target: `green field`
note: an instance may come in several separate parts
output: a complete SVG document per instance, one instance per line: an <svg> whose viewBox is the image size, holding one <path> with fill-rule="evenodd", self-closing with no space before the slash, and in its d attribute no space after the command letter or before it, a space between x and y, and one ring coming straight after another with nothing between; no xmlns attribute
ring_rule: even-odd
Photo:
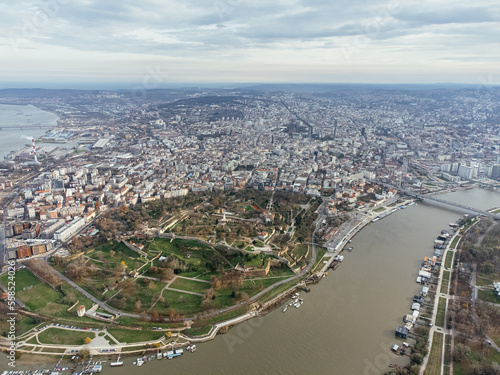
<svg viewBox="0 0 500 375"><path fill-rule="evenodd" d="M203 325L205 326L197 327L193 327L185 330L183 333L189 336L193 336L191 337L197 336L201 336L205 335L209 333L213 327L212 325Z"/></svg>
<svg viewBox="0 0 500 375"><path fill-rule="evenodd" d="M444 370L445 374L447 370L449 374L449 369L451 361L451 354L452 356L451 349L451 335L445 335L445 345L444 364L445 368Z"/></svg>
<svg viewBox="0 0 500 375"><path fill-rule="evenodd" d="M437 313L435 325L444 328L445 326L446 300L445 298L440 297L439 300Z"/></svg>
<svg viewBox="0 0 500 375"><path fill-rule="evenodd" d="M447 253L445 263L445 267L447 268L451 268L452 266L452 262L454 253L450 250L448 250Z"/></svg>
<svg viewBox="0 0 500 375"><path fill-rule="evenodd" d="M111 299L107 303L111 306L128 311L136 311L138 312L147 311L158 298L162 290L165 286L165 284L157 281L151 281L148 279L136 279L130 287L123 290L118 293Z"/></svg>
<svg viewBox="0 0 500 375"><path fill-rule="evenodd" d="M189 240L176 239L170 243L170 239L162 238L156 238L153 242L149 243L149 251L160 252L163 256L170 257L175 257L187 265L190 271L202 273L207 271L206 265L207 259L222 258L211 247L203 243L197 241Z"/></svg>
<svg viewBox="0 0 500 375"><path fill-rule="evenodd" d="M123 343L130 343L150 341L158 340L165 336L165 332L152 331L144 330L132 330L117 328L112 328L107 331L114 337L119 341Z"/></svg>
<svg viewBox="0 0 500 375"><path fill-rule="evenodd" d="M213 324L224 321L229 320L244 314L248 311L246 306L238 309L229 311L222 314L221 314L199 321L200 324Z"/></svg>
<svg viewBox="0 0 500 375"><path fill-rule="evenodd" d="M446 294L447 294L448 290L449 280L450 276L450 272L448 271L443 271L443 276L441 288L441 293Z"/></svg>
<svg viewBox="0 0 500 375"><path fill-rule="evenodd" d="M168 308L165 307L159 310L159 314L161 310L166 316L170 308L174 308L177 313L184 315L192 314L196 313L200 311L201 301L201 296L194 295L168 290L163 291L163 296L168 304ZM158 305L154 308L157 310Z"/></svg>
<svg viewBox="0 0 500 375"><path fill-rule="evenodd" d="M183 290L197 293L202 294L206 291L205 290L210 288L211 284L201 281L188 280L183 278L176 278L176 279L170 286L171 288Z"/></svg>
<svg viewBox="0 0 500 375"><path fill-rule="evenodd" d="M58 291L53 289L45 284L41 281L27 269L23 269L16 272L15 282L16 284L16 297L24 303L32 311L36 311L44 307L49 303L57 301L63 297L63 294ZM6 275L3 275L2 282L3 284Z"/></svg>
<svg viewBox="0 0 500 375"><path fill-rule="evenodd" d="M323 257L326 253L326 249L324 248L317 248L316 253L317 251L317 256L316 261L313 266L311 270L312 270L312 272L321 270L321 269L323 266L322 262L321 265L318 266L318 265L323 259ZM318 268L316 271L316 267Z"/></svg>
<svg viewBox="0 0 500 375"><path fill-rule="evenodd" d="M16 336L19 336L40 324L38 321L30 317L23 315L19 314L16 318L16 326L15 324L16 332ZM7 337L10 326L7 316L0 316L0 335L6 337Z"/></svg>
<svg viewBox="0 0 500 375"><path fill-rule="evenodd" d="M480 289L482 290L478 290L478 297L479 299L487 302L496 303L500 303L500 299L496 294L493 289Z"/></svg>
<svg viewBox="0 0 500 375"><path fill-rule="evenodd" d="M457 245L461 238L461 236L455 236L450 246L451 249L455 249L457 246Z"/></svg>
<svg viewBox="0 0 500 375"><path fill-rule="evenodd" d="M136 252L129 249L126 245L121 242L116 242L110 241L95 248L95 250L91 252L87 252L86 255L90 258L92 263L98 268L111 269L115 268L120 265L122 261L125 263L129 270L134 270L144 264L145 259L140 259L140 255ZM112 255L111 250L115 253Z"/></svg>
<svg viewBox="0 0 500 375"><path fill-rule="evenodd" d="M482 286L493 285L494 280L491 279L483 275L478 274L476 278L476 285L478 286Z"/></svg>
<svg viewBox="0 0 500 375"><path fill-rule="evenodd" d="M40 343L50 344L69 345L83 345L85 337L95 338L95 333L91 332L79 332L71 330L60 329L52 328L48 328L39 334L38 337Z"/></svg>
<svg viewBox="0 0 500 375"><path fill-rule="evenodd" d="M438 332L434 332L433 338L433 342L428 361L425 373L427 375L441 375L442 352L443 338L443 334Z"/></svg>
<svg viewBox="0 0 500 375"><path fill-rule="evenodd" d="M292 253L296 259L300 258L301 257L306 256L307 252L308 252L309 246L304 244L302 244L295 247L297 248L293 250ZM310 258L311 254L310 252L308 258Z"/></svg>

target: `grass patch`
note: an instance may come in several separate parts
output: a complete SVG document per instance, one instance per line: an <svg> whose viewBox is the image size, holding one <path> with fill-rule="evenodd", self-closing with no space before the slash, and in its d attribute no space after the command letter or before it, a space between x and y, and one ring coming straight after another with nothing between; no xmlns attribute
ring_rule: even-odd
<svg viewBox="0 0 500 375"><path fill-rule="evenodd" d="M451 362L451 335L445 335L445 346L444 361L444 365L445 367L449 367Z"/></svg>
<svg viewBox="0 0 500 375"><path fill-rule="evenodd" d="M444 271L443 273L443 277L441 287L441 293L443 294L447 294L448 292L449 280L450 276L450 272L448 271Z"/></svg>
<svg viewBox="0 0 500 375"><path fill-rule="evenodd" d="M326 249L324 248L317 248L316 253L317 253L317 257L316 261L313 266L312 268L312 272L314 272L319 263L323 260L322 259L326 253Z"/></svg>
<svg viewBox="0 0 500 375"><path fill-rule="evenodd" d="M177 313L184 315L198 313L201 309L201 301L202 297L200 296L174 291L168 290L163 291L163 296L168 304L168 309L166 306L162 311L166 314L170 308L174 308Z"/></svg>
<svg viewBox="0 0 500 375"><path fill-rule="evenodd" d="M177 289L203 294L206 290L210 288L211 286L210 284L202 281L189 280L182 278L176 278L176 280L169 286L172 288Z"/></svg>
<svg viewBox="0 0 500 375"><path fill-rule="evenodd" d="M183 323L167 323L159 322L143 321L130 317L122 316L116 320L120 325L125 326L136 327L140 327L143 329L150 329L150 330L154 327L160 327L164 329L172 329L185 327Z"/></svg>
<svg viewBox="0 0 500 375"><path fill-rule="evenodd" d="M446 299L441 297L439 299L437 314L436 319L435 325L444 328L445 324L446 312Z"/></svg>
<svg viewBox="0 0 500 375"><path fill-rule="evenodd" d="M433 342L428 361L425 373L427 375L441 375L442 352L443 338L443 334L438 332L434 332L433 338Z"/></svg>
<svg viewBox="0 0 500 375"><path fill-rule="evenodd" d="M260 301L263 302L267 301L282 293L296 285L299 281L296 279L288 282L266 293L259 298Z"/></svg>
<svg viewBox="0 0 500 375"><path fill-rule="evenodd" d="M20 270L15 273L15 280L16 292L23 290L30 287L36 286L43 283L34 275L27 269L25 268ZM4 286L8 287L9 277L8 273L4 273L4 274L0 276L0 280Z"/></svg>
<svg viewBox="0 0 500 375"><path fill-rule="evenodd" d="M494 280L484 276L477 275L476 278L476 285L479 286L484 286L493 285Z"/></svg>
<svg viewBox="0 0 500 375"><path fill-rule="evenodd" d="M454 253L452 251L448 250L447 253L445 263L445 267L447 268L451 268L452 266L452 262Z"/></svg>
<svg viewBox="0 0 500 375"><path fill-rule="evenodd" d="M451 243L450 248L455 249L456 249L457 245L461 238L461 236L455 236Z"/></svg>
<svg viewBox="0 0 500 375"><path fill-rule="evenodd" d="M484 301L494 303L500 303L500 300L493 289L480 289L482 290L478 290L478 298Z"/></svg>
<svg viewBox="0 0 500 375"><path fill-rule="evenodd" d="M17 292L16 297L20 300L32 311L36 311L41 309L49 304L57 301L63 297L63 294L58 291L51 288L44 284L41 283L31 288L23 290Z"/></svg>
<svg viewBox="0 0 500 375"><path fill-rule="evenodd" d="M221 322L232 319L238 316L245 314L247 311L247 306L234 310L206 319L201 320L198 322L205 324L214 324L220 322Z"/></svg>
<svg viewBox="0 0 500 375"><path fill-rule="evenodd" d="M83 345L85 337L95 338L95 333L91 332L81 332L70 330L52 328L48 328L39 334L38 337L40 343L50 344L69 345Z"/></svg>
<svg viewBox="0 0 500 375"><path fill-rule="evenodd" d="M18 314L16 318L16 322L15 326L16 330L16 335L17 337L37 326L40 322L38 320L28 316ZM8 321L9 316L0 316L0 335L7 337L10 328L10 324Z"/></svg>
<svg viewBox="0 0 500 375"><path fill-rule="evenodd" d="M295 259L298 259L304 256L306 256L307 252L308 252L309 246L304 244L300 244L293 250L292 254L293 254ZM310 252L307 258L310 258L311 254L311 252Z"/></svg>
<svg viewBox="0 0 500 375"><path fill-rule="evenodd" d="M192 337L197 336L201 336L205 335L209 333L213 327L212 325L205 325L197 328L195 327L187 329L184 331L182 332L185 334Z"/></svg>
<svg viewBox="0 0 500 375"><path fill-rule="evenodd" d="M107 331L114 337L119 341L123 343L130 343L151 341L155 341L160 339L165 336L165 332L160 332L144 330L131 330L120 328L112 328Z"/></svg>

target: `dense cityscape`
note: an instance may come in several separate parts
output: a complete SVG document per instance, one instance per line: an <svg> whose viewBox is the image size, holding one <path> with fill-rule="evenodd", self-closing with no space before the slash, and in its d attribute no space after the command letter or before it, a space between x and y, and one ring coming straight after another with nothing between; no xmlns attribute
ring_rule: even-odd
<svg viewBox="0 0 500 375"><path fill-rule="evenodd" d="M32 146L10 153L2 163L0 187L4 190L17 185L22 196L7 209L7 219L22 218L39 221L36 236L27 231L24 239L32 239L41 234L49 240L61 224L57 219L94 218L97 203L102 211L109 207L183 196L191 192L230 191L251 187L262 191L284 190L316 195L335 193L329 208L332 216L339 205L348 210L358 207L356 183L360 181L379 181L425 193L466 183L472 180L493 184L500 178L500 147L498 91L493 89L407 90L341 90L311 93L246 90L186 90L154 90L142 102L133 101L131 93L111 92L35 92L30 100L12 93L4 93L0 102L6 104L30 103L56 112L60 117L57 127L36 140L36 163ZM66 241L73 233L69 232L56 240ZM12 227L8 224L7 237L12 237ZM73 142L77 148L66 147L66 142ZM56 221L54 229L46 226Z"/></svg>
<svg viewBox="0 0 500 375"><path fill-rule="evenodd" d="M1 90L0 104L22 107L29 105L58 114L57 125L51 126L29 119L22 132L44 129L45 135L26 138L25 148L8 153L0 165L0 191L3 209L2 238L3 284L14 274L24 286L15 302L22 310L19 353L72 355L84 373L101 372L101 363L91 362L92 356L146 354L135 362L139 366L152 359L179 357L183 347L195 352L195 342L209 341L235 324L269 313L285 302L283 312L304 302L296 290L311 291L307 284L316 283L342 263L342 250L352 251L351 240L362 228L434 194L480 187L493 190L500 185L500 90L492 88L435 88L428 86L358 87L320 85L288 86L265 85L239 89L169 89L138 91ZM393 350L402 355L411 344L411 361L391 364L395 374L417 374L428 359L427 339L440 333L424 319L439 321L438 304L450 300L449 315L455 314L447 274L464 228L485 226L487 216L498 218L498 206L482 211L472 206L467 212L481 215L452 224L452 234L444 230L434 245L434 258L426 257L416 282L426 285L415 303L423 309L405 317L405 324L397 327L395 336L412 341ZM12 293L4 287L5 308ZM464 241L480 241L476 236L463 235ZM72 340L64 337L60 331L74 332ZM456 330L464 331L457 316ZM123 365L119 357L111 366Z"/></svg>

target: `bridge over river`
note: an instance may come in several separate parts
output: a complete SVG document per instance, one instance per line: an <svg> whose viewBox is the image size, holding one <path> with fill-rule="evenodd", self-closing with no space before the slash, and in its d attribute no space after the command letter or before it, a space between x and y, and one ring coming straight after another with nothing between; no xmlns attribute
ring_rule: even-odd
<svg viewBox="0 0 500 375"><path fill-rule="evenodd" d="M389 184L384 183L377 181L372 181L378 184L397 190L401 193L425 202L436 205L446 208L453 208L464 213L471 214L477 214L494 218L496 220L500 220L500 214L497 214L463 204L459 203L451 202L434 196L421 194L408 190L396 187Z"/></svg>
<svg viewBox="0 0 500 375"><path fill-rule="evenodd" d="M0 126L0 131L12 129L26 130L27 129L50 129L55 127L55 125L50 124L24 124L22 125L4 125Z"/></svg>

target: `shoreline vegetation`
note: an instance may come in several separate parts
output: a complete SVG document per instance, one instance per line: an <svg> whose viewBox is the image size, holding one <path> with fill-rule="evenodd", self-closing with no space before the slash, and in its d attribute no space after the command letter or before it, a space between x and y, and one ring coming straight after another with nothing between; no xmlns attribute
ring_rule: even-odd
<svg viewBox="0 0 500 375"><path fill-rule="evenodd" d="M250 267L264 267L273 259L260 249L247 250L252 242L222 237L228 249L235 245L244 249L244 257L227 254L215 243L197 238L183 240L174 228L173 235L148 238L133 238L137 242L125 241L115 243L107 241L102 245L90 245L91 250L86 250L82 240L75 238L69 246L72 251L69 262L57 257L51 258L50 267L55 272L41 281L35 275L41 267L33 262L28 262L28 268L19 271L18 278L27 280L20 293L36 293L41 301L27 301L29 311L19 314L20 332L18 338L23 344L17 351L28 354L36 349L38 355L63 354L67 351L50 342L65 342L66 333L82 330L65 344L84 349L84 340L79 339L90 329L90 339L102 336L112 344L120 345L121 354L136 354L144 350L155 350L172 347L170 337L178 338L175 345L185 345L190 342L201 342L211 340L219 332L225 332L231 327L255 316L266 314L278 307L299 288L304 289L306 278L308 282L320 280L328 266L322 264L323 259L333 260L333 254L320 247L316 249L319 256L313 263L311 259L311 245L295 245L286 242L293 250L283 254L298 265L303 257L304 262L294 273L281 267L272 267L266 277L254 276L237 281L246 295L238 297L238 288L226 292L215 284L236 282L232 280L217 279L215 268L200 269L209 264L208 258L224 272L240 264ZM96 289L92 280L93 274L80 271L81 262L101 274L121 277L128 272L134 272L134 280L141 284L136 292L155 301L153 306L159 306L165 297L178 308L169 307L162 316L154 312L149 315L141 313L138 318L119 316L112 322L100 322L87 317L79 318L74 317L78 305L95 306L91 298L103 300L110 309L122 308L141 309L139 298L131 305L129 301L121 302L120 295L126 294L130 300L136 291L109 287L105 291ZM293 209L295 222L284 222L287 226L281 233L274 233L274 239L281 234L288 234L288 225L293 224L293 231L309 237L320 216L307 214L317 210L321 202L310 204L315 201L308 198L308 204ZM186 323L184 314L189 313L189 299L199 300L208 296L221 304L209 307L218 310L240 298L240 307L236 304L229 309L198 317L194 322ZM165 275L158 271L164 263L160 263L161 257L170 258L176 267L172 275ZM115 337L111 333L115 326L119 329L129 329L132 335L125 341L134 342L123 347L124 337ZM242 205L250 214L259 215L259 210L246 208L265 206L266 201L260 202L253 196L254 205ZM364 225L356 225L341 245L340 252L347 243ZM195 227L197 223L187 223L180 221L178 227L181 231ZM161 220L168 225L172 221L170 217L155 217L157 226ZM80 290L72 289L66 280L67 276L79 286ZM151 285L153 280L162 280L161 288ZM137 342L133 335L150 339ZM274 246L269 237L265 239L266 246ZM150 266L146 272L136 272L146 265ZM129 209L123 209L122 215L130 216ZM301 229L301 222L305 222L310 229ZM140 252L147 245L148 257ZM200 260L195 250L205 255ZM161 322L164 315L170 322ZM95 356L110 354L94 352ZM99 227L106 231L106 223ZM154 337L147 337L147 333L153 333ZM311 279L311 274L318 275ZM45 322L47 316L52 318Z"/></svg>
<svg viewBox="0 0 500 375"><path fill-rule="evenodd" d="M311 272L320 275L314 279L308 278L307 282L316 282L320 280L336 254L340 253L352 238L366 225L371 222L371 218L352 226L351 230L336 247L334 253L323 250L317 250L321 255L311 266L310 271L301 276L295 275L290 277L286 274L274 277L284 281L283 285L271 289L259 297L259 306L249 306L242 301L242 307L233 309L200 319L198 323L187 326L182 323L175 323L175 317L170 316L170 323L155 322L144 318L138 320L124 316L117 318L121 322L114 328L107 329L110 325L85 317L84 326L96 330L90 334L91 338L101 337L119 346L120 355L133 355L161 350L211 340L219 333L225 333L233 326L259 315L264 315L276 309L299 288L304 288L306 284L302 282ZM19 348L18 352L29 354L28 359L36 349L36 355L50 356L67 354L66 348L58 347L43 341L52 339L58 341L60 334L51 335L45 334L45 340L40 340L39 333L47 330L62 331L74 326L75 322L70 310L88 298L80 293L78 301L56 320L62 322L56 326L36 321L36 314L21 314L20 321L24 321L26 331L19 338L28 349ZM189 280L179 279L177 285L193 295L203 295L203 282L210 284L212 278L209 272L205 277L202 273L191 280L192 275L188 272L184 274L190 276ZM132 269L140 265L139 260L145 264L157 264L161 251L152 259L147 261L136 256L134 250L119 262L124 267L123 272L128 266ZM113 268L113 254L106 254L100 260ZM108 291L102 294L107 298L106 303L120 292L112 293ZM112 334L113 330L124 330L128 330L130 335L122 333L116 337ZM97 352L93 350L93 355L110 356L111 352ZM142 273L144 280L153 279L154 275ZM146 340L137 342L131 337L138 335ZM47 285L44 279L40 286L55 289L51 284ZM81 349L83 341L79 346L76 342L66 343ZM329 263L325 264L320 272L322 261L329 257ZM204 241L196 240L201 248L205 245ZM53 264L53 268L61 270L61 265ZM453 246L458 246L458 240L451 242ZM95 291L86 288L91 294L96 295ZM374 217L381 211L373 210ZM67 318L67 327L61 327ZM127 245L123 250L126 252L131 247ZM170 238L170 243L174 242L175 236ZM87 257L87 262L96 260ZM247 244L243 243L243 248L248 249ZM147 239L133 246L147 242ZM396 205L392 203L387 209L391 208ZM405 204L413 200L406 200ZM167 225L170 219L166 218Z"/></svg>

